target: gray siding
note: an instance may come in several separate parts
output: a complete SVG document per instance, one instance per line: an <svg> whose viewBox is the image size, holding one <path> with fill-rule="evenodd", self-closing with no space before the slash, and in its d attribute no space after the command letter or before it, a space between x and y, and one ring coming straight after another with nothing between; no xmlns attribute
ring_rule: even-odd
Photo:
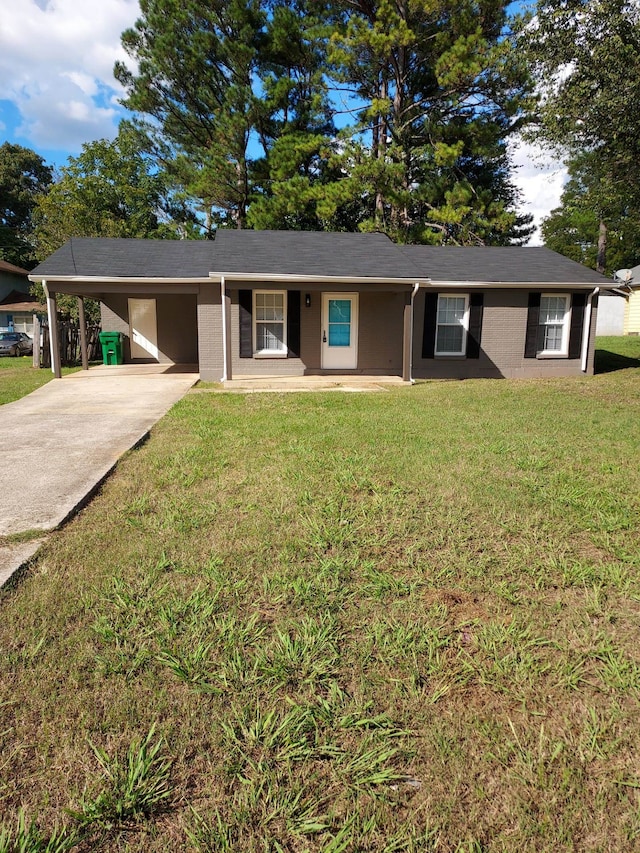
<svg viewBox="0 0 640 853"><path fill-rule="evenodd" d="M196 313L196 296L192 294L168 294L155 297L156 305L159 363L176 364L195 364L198 359L198 339ZM124 348L125 363L131 360L129 332L128 298L149 298L148 294L139 295L132 292L125 294L114 294L104 295L101 305L102 327L104 331L120 331L125 335Z"/></svg>
<svg viewBox="0 0 640 853"><path fill-rule="evenodd" d="M418 378L452 378L495 377L518 378L581 375L581 359L555 358L524 358L524 351L528 306L528 291L490 290L484 292L484 308L480 356L477 360L463 357L437 357L430 359L422 359L422 346L425 298L422 289L415 298L413 357L413 377ZM593 310L592 316L588 368L587 373L593 373L594 339L597 310ZM531 290L544 291L544 285Z"/></svg>
<svg viewBox="0 0 640 853"><path fill-rule="evenodd" d="M29 281L27 276L4 270L0 270L0 301L7 296L14 290L27 294L29 293Z"/></svg>

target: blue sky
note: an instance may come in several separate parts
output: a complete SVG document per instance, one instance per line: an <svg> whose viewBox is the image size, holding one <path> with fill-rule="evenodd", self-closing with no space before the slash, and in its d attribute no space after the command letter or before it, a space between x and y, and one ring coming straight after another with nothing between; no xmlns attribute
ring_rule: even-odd
<svg viewBox="0 0 640 853"><path fill-rule="evenodd" d="M82 143L116 136L118 122L126 113L117 101L123 94L113 75L113 67L116 60L128 61L120 43L121 32L134 24L139 14L138 0L0 0L0 142L9 141L34 149L51 165L63 165L69 156L79 153ZM514 162L517 167L515 179L525 198L524 209L533 213L537 221L558 203L565 174L559 163L551 162L529 146L522 146L514 152Z"/></svg>

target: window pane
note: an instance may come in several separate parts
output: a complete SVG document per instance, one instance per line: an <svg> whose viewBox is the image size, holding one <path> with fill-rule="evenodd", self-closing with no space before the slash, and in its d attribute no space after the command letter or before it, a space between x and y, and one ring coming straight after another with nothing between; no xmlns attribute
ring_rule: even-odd
<svg viewBox="0 0 640 853"><path fill-rule="evenodd" d="M543 349L547 351L561 351L562 347L563 331L563 325L548 325L544 327Z"/></svg>
<svg viewBox="0 0 640 853"><path fill-rule="evenodd" d="M465 309L465 297L440 297L438 301L438 323L462 323L464 319Z"/></svg>
<svg viewBox="0 0 640 853"><path fill-rule="evenodd" d="M547 323L556 324L563 322L566 308L566 302L565 297L541 297L540 312L540 321L542 325Z"/></svg>
<svg viewBox="0 0 640 853"><path fill-rule="evenodd" d="M439 326L437 330L437 339L436 348L437 352L462 353L463 331L462 326Z"/></svg>
<svg viewBox="0 0 640 853"><path fill-rule="evenodd" d="M256 321L284 321L284 295L281 293L256 293Z"/></svg>
<svg viewBox="0 0 640 853"><path fill-rule="evenodd" d="M568 300L566 296L541 296L539 322L540 326L539 349L548 352L562 352L565 327L565 323L567 318Z"/></svg>
<svg viewBox="0 0 640 853"><path fill-rule="evenodd" d="M258 351L282 351L284 348L284 323L270 323L258 322L256 325L256 343Z"/></svg>

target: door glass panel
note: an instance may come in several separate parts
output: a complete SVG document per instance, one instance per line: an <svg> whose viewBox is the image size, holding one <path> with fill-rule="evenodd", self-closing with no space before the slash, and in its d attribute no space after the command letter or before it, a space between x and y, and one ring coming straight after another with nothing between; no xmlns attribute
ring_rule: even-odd
<svg viewBox="0 0 640 853"><path fill-rule="evenodd" d="M328 309L328 345L331 347L349 347L351 342L351 299L330 299Z"/></svg>
<svg viewBox="0 0 640 853"><path fill-rule="evenodd" d="M351 323L351 300L329 299L329 323Z"/></svg>
<svg viewBox="0 0 640 853"><path fill-rule="evenodd" d="M334 347L338 346L343 347L350 347L351 328L349 324L330 323L329 326L328 345Z"/></svg>

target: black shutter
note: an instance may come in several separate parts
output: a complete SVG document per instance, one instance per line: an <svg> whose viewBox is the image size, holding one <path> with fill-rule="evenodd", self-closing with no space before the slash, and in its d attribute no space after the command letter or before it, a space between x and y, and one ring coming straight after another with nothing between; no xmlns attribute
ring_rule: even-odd
<svg viewBox="0 0 640 853"><path fill-rule="evenodd" d="M466 357L477 359L480 355L480 351L483 314L483 293L471 293L469 303L469 327L467 336Z"/></svg>
<svg viewBox="0 0 640 853"><path fill-rule="evenodd" d="M301 295L300 291L292 290L288 291L287 304L287 329L288 357L300 357L300 317Z"/></svg>
<svg viewBox="0 0 640 853"><path fill-rule="evenodd" d="M424 319L422 349L422 358L434 358L436 333L437 311L438 293L426 292L425 297Z"/></svg>
<svg viewBox="0 0 640 853"><path fill-rule="evenodd" d="M541 294L538 292L529 292L528 309L524 356L526 358L536 358L538 350L539 320Z"/></svg>
<svg viewBox="0 0 640 853"><path fill-rule="evenodd" d="M581 354L583 327L586 299L586 293L574 293L572 297L570 330L569 339L568 357L574 359L580 358Z"/></svg>
<svg viewBox="0 0 640 853"><path fill-rule="evenodd" d="M253 350L252 313L252 290L239 290L239 322L240 358L252 358L253 354Z"/></svg>

